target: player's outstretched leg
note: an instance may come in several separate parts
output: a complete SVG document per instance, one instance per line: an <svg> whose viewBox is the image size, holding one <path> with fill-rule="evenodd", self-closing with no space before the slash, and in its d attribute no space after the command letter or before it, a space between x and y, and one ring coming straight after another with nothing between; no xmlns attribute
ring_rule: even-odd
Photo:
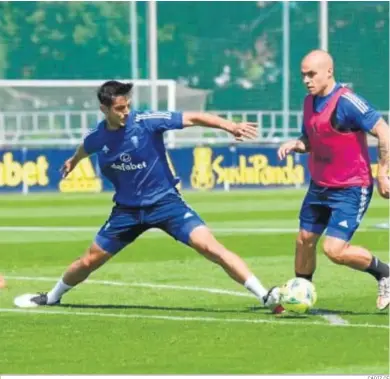
<svg viewBox="0 0 390 379"><path fill-rule="evenodd" d="M319 239L321 235L302 229L301 228L298 235L296 240L295 261L295 271L296 277L300 277L312 281L313 277L316 267L316 246Z"/></svg>
<svg viewBox="0 0 390 379"><path fill-rule="evenodd" d="M82 282L95 270L101 266L113 256L103 250L94 242L87 250L83 256L79 258L70 265L64 275L48 293L43 293L31 295L29 294L20 296L15 299L15 305L22 307L32 307L46 305L55 305L60 303L62 295L78 284Z"/></svg>
<svg viewBox="0 0 390 379"><path fill-rule="evenodd" d="M222 244L217 241L211 232L206 226L202 225L195 228L191 233L189 243L192 247L209 260L221 266L232 279L243 285L259 299L262 304L269 307L275 313L280 313L284 310L279 304L279 289L275 286L268 291L249 269L245 262L239 256L225 248Z"/></svg>
<svg viewBox="0 0 390 379"><path fill-rule="evenodd" d="M378 281L378 289L377 308L380 310L386 309L389 305L390 301L390 288L389 265L382 262L376 257L363 247L349 245L351 244L335 237L327 236L324 242L323 248L326 255L336 264L345 265L351 268L371 274Z"/></svg>

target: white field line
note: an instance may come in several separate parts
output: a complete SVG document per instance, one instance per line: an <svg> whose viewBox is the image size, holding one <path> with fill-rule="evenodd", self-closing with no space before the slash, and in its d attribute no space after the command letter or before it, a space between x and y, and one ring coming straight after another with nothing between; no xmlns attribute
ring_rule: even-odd
<svg viewBox="0 0 390 379"><path fill-rule="evenodd" d="M226 290L222 289L202 287L190 286L166 285L161 284L143 283L134 282L132 283L114 281L98 280L93 280L87 279L84 283L88 284L109 285L113 286L130 287L141 287L146 288L165 289L174 290L189 291L202 292L231 295L229 296L248 297L254 299L254 296L248 293ZM11 279L23 281L35 281L50 282L54 282L58 281L58 278L50 277L39 277L17 276L6 276L5 279Z"/></svg>
<svg viewBox="0 0 390 379"><path fill-rule="evenodd" d="M268 324L289 325L318 326L348 327L363 328L370 328L389 329L389 326L385 325L363 324L331 324L315 321L308 322L300 321L289 321L281 319L253 319L227 318L201 317L173 316L153 315L131 314L98 313L92 312L85 312L73 311L69 312L65 311L29 310L6 308L0 308L0 313L10 313L33 314L56 315L79 316L115 318L130 319L145 319L158 320L181 321L187 322L190 321L209 322L228 323L257 324Z"/></svg>
<svg viewBox="0 0 390 379"><path fill-rule="evenodd" d="M97 280L88 280L84 283L89 284L108 285L126 287L138 287L158 289L164 289L186 291L204 292L218 294L241 297L255 298L254 296L248 293L214 288L191 286L168 285L148 283L140 283L136 282L130 283L117 281ZM50 277L39 277L17 276L6 276L6 279L25 281L57 282L58 278ZM335 314L317 314L332 325L349 325L348 321Z"/></svg>
<svg viewBox="0 0 390 379"><path fill-rule="evenodd" d="M330 324L335 325L345 325L349 324L349 322L341 317L335 314L317 314L321 317L329 322Z"/></svg>
<svg viewBox="0 0 390 379"><path fill-rule="evenodd" d="M0 232L81 232L98 231L100 227L89 227L91 226L84 227L80 226L80 227L66 227L59 226L61 227L41 226L0 226Z"/></svg>
<svg viewBox="0 0 390 379"><path fill-rule="evenodd" d="M88 226L72 227L74 226L56 226L52 227L48 226L0 226L0 232L96 232L101 228L98 226L94 227ZM299 228L282 228L266 228L262 227L254 228L245 228L240 227L234 228L211 228L213 232L218 233L241 234L255 234L278 233L297 233ZM362 228L357 231L360 232L382 232L384 231L379 229L373 228ZM147 232L143 235L148 235L148 233L153 232L164 233L158 229L152 229Z"/></svg>

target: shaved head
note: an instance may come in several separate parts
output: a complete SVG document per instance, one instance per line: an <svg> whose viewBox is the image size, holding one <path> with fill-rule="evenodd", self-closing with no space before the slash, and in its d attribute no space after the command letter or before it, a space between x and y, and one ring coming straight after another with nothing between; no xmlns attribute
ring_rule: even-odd
<svg viewBox="0 0 390 379"><path fill-rule="evenodd" d="M330 68L333 69L333 59L331 55L325 51L321 50L314 50L310 52L302 59L302 64L309 65L321 66L326 68Z"/></svg>
<svg viewBox="0 0 390 379"><path fill-rule="evenodd" d="M334 65L332 56L324 50L313 50L304 57L301 64L301 72L302 78L310 94L314 95L325 96L332 91L335 84L334 73Z"/></svg>

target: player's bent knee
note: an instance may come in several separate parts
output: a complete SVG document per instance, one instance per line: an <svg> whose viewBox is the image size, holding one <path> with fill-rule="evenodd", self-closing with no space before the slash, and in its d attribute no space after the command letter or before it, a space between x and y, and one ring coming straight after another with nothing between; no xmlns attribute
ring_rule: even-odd
<svg viewBox="0 0 390 379"><path fill-rule="evenodd" d="M83 257L80 258L80 262L85 269L91 270L91 271L96 269L106 262L108 260L111 258L111 255L106 252L102 249L95 243L93 243L88 249Z"/></svg>
<svg viewBox="0 0 390 379"><path fill-rule="evenodd" d="M201 226L193 230L190 236L190 245L200 253L205 256L209 259L215 262L219 262L221 260L223 253L225 249L215 238L209 229L205 226Z"/></svg>
<svg viewBox="0 0 390 379"><path fill-rule="evenodd" d="M296 239L296 243L301 246L304 246L311 247L315 246L320 236L317 234L301 229L303 230L300 230Z"/></svg>
<svg viewBox="0 0 390 379"><path fill-rule="evenodd" d="M189 238L189 242L191 246L198 250L207 251L213 250L212 249L214 244L218 242L216 240L214 237L211 232L207 227L202 225L203 226L196 227L191 233Z"/></svg>
<svg viewBox="0 0 390 379"><path fill-rule="evenodd" d="M333 262L337 264L344 264L344 253L343 255L344 250L347 246L347 243L343 243L338 241L336 242L327 239L324 241L323 248L324 252L327 257Z"/></svg>

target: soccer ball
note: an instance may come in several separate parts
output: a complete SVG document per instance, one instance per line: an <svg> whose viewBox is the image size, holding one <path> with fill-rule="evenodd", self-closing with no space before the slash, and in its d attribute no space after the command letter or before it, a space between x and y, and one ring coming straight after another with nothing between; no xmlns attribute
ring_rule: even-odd
<svg viewBox="0 0 390 379"><path fill-rule="evenodd" d="M309 281L305 279L301 278L294 278L289 280L285 285L281 287L280 293L281 295L280 302L284 309L288 311L301 314L306 312L313 307L316 302L317 298L317 294L314 285Z"/></svg>

